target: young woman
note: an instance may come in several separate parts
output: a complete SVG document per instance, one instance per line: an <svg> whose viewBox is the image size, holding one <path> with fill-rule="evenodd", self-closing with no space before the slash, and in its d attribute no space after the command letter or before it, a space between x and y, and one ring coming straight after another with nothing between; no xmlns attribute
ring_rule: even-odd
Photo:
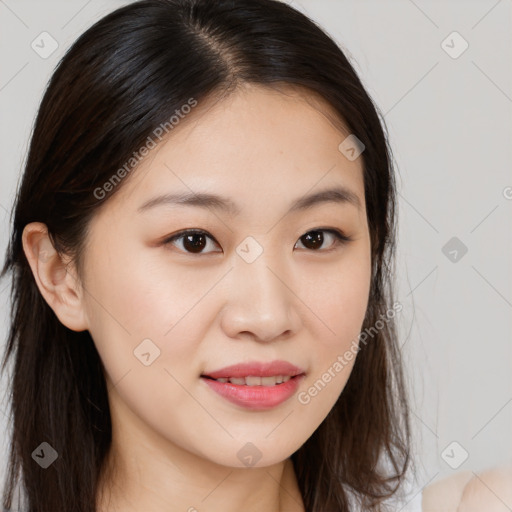
<svg viewBox="0 0 512 512"><path fill-rule="evenodd" d="M286 4L271 0L142 0L116 10L87 30L73 45L56 68L40 105L14 210L12 233L2 276L12 272L13 314L4 364L12 360L12 443L3 506L10 509L18 491L25 511L38 512L286 511L379 511L398 494L411 461L408 411L394 321L402 305L393 299L393 252L395 240L395 189L391 155L379 113L341 49L312 21Z"/></svg>

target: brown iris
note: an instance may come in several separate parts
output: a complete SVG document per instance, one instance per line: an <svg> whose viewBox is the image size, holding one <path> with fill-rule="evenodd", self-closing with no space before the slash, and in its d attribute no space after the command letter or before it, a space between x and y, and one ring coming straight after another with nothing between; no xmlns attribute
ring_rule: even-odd
<svg viewBox="0 0 512 512"><path fill-rule="evenodd" d="M301 240L304 246L310 249L315 249L321 247L324 241L324 237L322 231L311 231L301 237Z"/></svg>
<svg viewBox="0 0 512 512"><path fill-rule="evenodd" d="M183 247L188 251L194 253L200 253L205 247L207 242L205 234L199 233L194 233L190 234L183 235Z"/></svg>

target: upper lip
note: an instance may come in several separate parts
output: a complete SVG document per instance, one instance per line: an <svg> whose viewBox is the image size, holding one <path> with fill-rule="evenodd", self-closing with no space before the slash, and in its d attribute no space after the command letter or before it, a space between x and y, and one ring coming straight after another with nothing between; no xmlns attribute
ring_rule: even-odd
<svg viewBox="0 0 512 512"><path fill-rule="evenodd" d="M252 376L268 377L273 376L291 376L291 377L305 373L304 370L286 361L278 360L270 362L259 362L239 363L206 373L201 375L213 378L213 379L234 377L236 378Z"/></svg>

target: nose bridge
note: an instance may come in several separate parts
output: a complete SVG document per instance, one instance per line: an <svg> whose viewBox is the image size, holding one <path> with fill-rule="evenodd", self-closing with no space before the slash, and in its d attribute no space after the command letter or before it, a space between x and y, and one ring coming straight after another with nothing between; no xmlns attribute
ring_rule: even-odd
<svg viewBox="0 0 512 512"><path fill-rule="evenodd" d="M296 329L297 316L292 293L293 285L289 281L289 274L285 270L286 264L284 255L280 257L269 250L264 249L254 258L256 248L250 240L247 247L243 242L237 250L243 249L247 250L236 256L231 274L230 290L227 299L227 308L224 318L224 326L233 337L240 332L252 332L257 338L269 340L287 331ZM245 257L252 253L251 257Z"/></svg>
<svg viewBox="0 0 512 512"><path fill-rule="evenodd" d="M249 297L255 305L262 306L261 310L268 309L274 304L286 300L289 290L283 283L287 279L285 275L285 263L282 256L273 253L268 249L262 249L261 253L252 261L244 258L244 256L237 258L235 265L233 278L236 280L236 289L243 290L243 296ZM255 251L251 247L250 251Z"/></svg>

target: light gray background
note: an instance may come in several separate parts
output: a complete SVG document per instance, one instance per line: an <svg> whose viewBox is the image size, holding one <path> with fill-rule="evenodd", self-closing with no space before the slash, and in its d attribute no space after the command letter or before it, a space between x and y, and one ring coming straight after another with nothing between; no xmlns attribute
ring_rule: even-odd
<svg viewBox="0 0 512 512"><path fill-rule="evenodd" d="M398 298L405 308L398 316L408 379L413 397L412 416L415 433L415 452L421 475L411 495L424 485L461 470L477 471L512 461L512 288L511 284L512 226L512 145L511 0L449 1L403 0L295 0L290 3L317 21L342 47L385 117L397 166L399 195ZM52 2L0 0L0 220L2 260L7 242L10 211L21 170L35 113L52 70L72 41L96 20L126 2L101 0ZM43 60L30 45L45 30L60 44L54 54ZM454 263L441 250L452 237L457 237L469 250ZM1 341L6 340L8 312L8 279L1 282ZM444 41L455 30L468 42L469 48L456 59L444 50L457 51L462 46L453 36ZM0 413L4 454L7 446L6 417ZM464 449L469 457L459 466ZM443 455L445 448L454 441L458 442Z"/></svg>

